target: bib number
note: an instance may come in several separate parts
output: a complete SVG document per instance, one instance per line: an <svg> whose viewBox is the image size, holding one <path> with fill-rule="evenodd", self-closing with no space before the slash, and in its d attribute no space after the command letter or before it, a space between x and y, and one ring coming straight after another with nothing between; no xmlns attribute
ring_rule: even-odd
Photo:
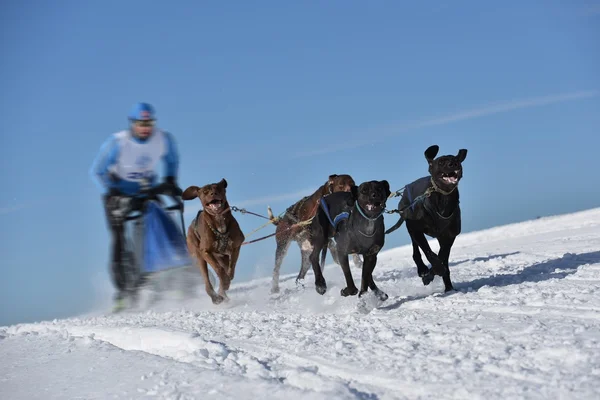
<svg viewBox="0 0 600 400"><path fill-rule="evenodd" d="M131 172L127 174L127 179L130 180L137 180L148 179L152 178L154 174L153 173L152 171L146 171L144 172Z"/></svg>

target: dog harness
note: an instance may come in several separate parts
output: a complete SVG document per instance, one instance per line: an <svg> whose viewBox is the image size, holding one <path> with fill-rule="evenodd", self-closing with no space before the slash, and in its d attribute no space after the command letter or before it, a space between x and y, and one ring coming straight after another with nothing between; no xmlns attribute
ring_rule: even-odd
<svg viewBox="0 0 600 400"><path fill-rule="evenodd" d="M224 253L226 250L229 243L229 237L227 232L222 233L216 229L205 219L205 223L215 236L217 240L217 251L220 253ZM199 210L194 223L194 232L198 240L200 241L200 236L198 232L198 229L200 216L203 210Z"/></svg>
<svg viewBox="0 0 600 400"><path fill-rule="evenodd" d="M343 212L337 215L333 218L331 216L330 211L323 197L320 200L320 204L333 228L336 229L338 224L340 222L349 218L350 214L349 212Z"/></svg>
<svg viewBox="0 0 600 400"><path fill-rule="evenodd" d="M450 192L445 192L438 187L430 176L426 176L418 179L411 183L405 186L405 190L400 203L399 212L404 219L419 219L421 214L425 211L444 220L451 219L459 205L459 201L450 216L443 216L436 210L432 206L428 199L433 192L438 192L444 195L448 195L454 191L454 189ZM422 207L417 207L418 205L422 205Z"/></svg>

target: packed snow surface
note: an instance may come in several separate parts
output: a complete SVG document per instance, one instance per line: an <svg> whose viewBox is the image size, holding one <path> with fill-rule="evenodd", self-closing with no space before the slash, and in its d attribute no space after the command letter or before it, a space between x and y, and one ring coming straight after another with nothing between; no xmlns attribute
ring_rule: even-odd
<svg viewBox="0 0 600 400"><path fill-rule="evenodd" d="M312 272L308 274L304 288L296 286L295 274L282 277L281 293L270 295L270 278L234 284L229 292L230 302L214 306L199 286L195 298L181 301L169 297L146 310L116 314L105 312L68 319L0 327L0 399L277 399L600 399L600 208L572 214L546 218L460 235L451 253L451 274L457 292L444 294L440 277L425 287L416 274L411 245L382 251L373 277L390 298L380 305L372 298L340 297L340 289L345 286L340 266L327 263L324 274L329 288L323 297L315 292ZM354 280L360 284L360 271L353 267Z"/></svg>

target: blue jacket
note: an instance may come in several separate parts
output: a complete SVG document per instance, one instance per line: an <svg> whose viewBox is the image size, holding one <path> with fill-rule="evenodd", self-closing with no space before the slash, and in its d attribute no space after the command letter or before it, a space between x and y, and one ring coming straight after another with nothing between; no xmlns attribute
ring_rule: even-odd
<svg viewBox="0 0 600 400"><path fill-rule="evenodd" d="M148 185L152 187L158 184L156 170L157 164L162 160L165 164L165 176L177 177L179 162L179 158L174 137L169 133L156 128L148 140L141 140L133 136L129 130L120 131L110 136L103 144L91 167L90 173L93 179L102 191L106 192L114 188L127 195L135 195Z"/></svg>

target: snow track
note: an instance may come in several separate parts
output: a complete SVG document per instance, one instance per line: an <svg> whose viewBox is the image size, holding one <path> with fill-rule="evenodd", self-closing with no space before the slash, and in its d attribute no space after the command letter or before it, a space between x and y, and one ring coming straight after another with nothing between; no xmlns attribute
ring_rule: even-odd
<svg viewBox="0 0 600 400"><path fill-rule="evenodd" d="M182 305L164 302L151 311L104 316L93 316L0 327L0 398L161 398L168 399L209 398L411 399L600 399L600 208L579 213L543 219L461 235L451 253L451 273L457 292L444 294L440 278L425 288L417 276L408 246L382 252L374 276L379 286L391 297L377 308L370 298L360 308L358 298L343 298L338 294L344 283L340 267L330 264L324 269L329 291L323 296L316 294L310 272L304 290L295 287L293 275L282 279L282 293L272 297L268 278L231 286L230 303L214 307L199 289L199 297ZM355 281L361 280L354 268Z"/></svg>

